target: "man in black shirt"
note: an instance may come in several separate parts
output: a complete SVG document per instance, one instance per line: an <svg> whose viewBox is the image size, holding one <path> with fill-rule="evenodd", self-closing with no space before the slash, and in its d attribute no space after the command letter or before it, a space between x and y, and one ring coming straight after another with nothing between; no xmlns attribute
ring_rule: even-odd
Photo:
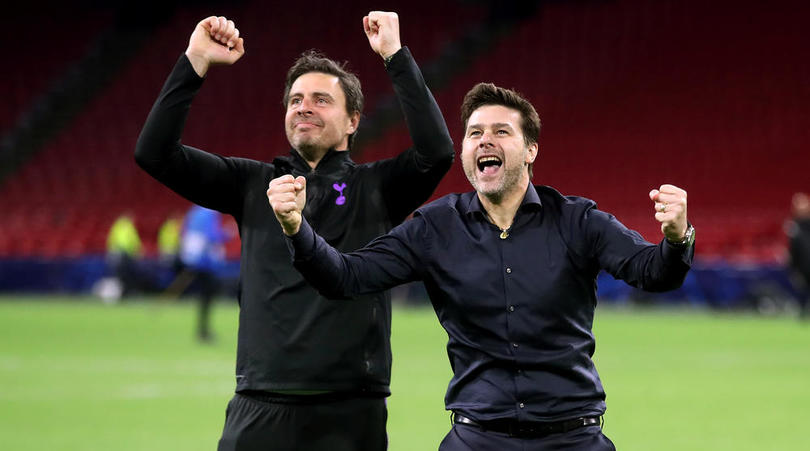
<svg viewBox="0 0 810 451"><path fill-rule="evenodd" d="M196 26L187 49L174 68L147 119L136 148L136 162L152 176L192 202L235 216L242 242L239 296L240 313L236 373L236 393L229 405L219 450L385 450L386 396L390 395L390 298L387 292L370 293L347 308L322 298L292 267L284 238L264 195L270 180L285 174L304 177L310 185L306 218L333 246L346 251L358 248L402 222L410 212L426 201L452 163L453 149L447 126L408 49L400 44L397 14L372 11L363 21L369 44L382 57L400 102L414 146L394 158L361 165L351 161L348 150L362 110L362 95L358 79L328 58L306 52L289 71L284 95L286 133L293 148L289 155L275 158L271 163L214 155L179 143L189 106L211 64L234 64L244 52L244 44L234 23L222 17L207 17Z"/></svg>
<svg viewBox="0 0 810 451"><path fill-rule="evenodd" d="M792 198L792 220L788 222L786 230L789 240L789 268L799 296L800 319L810 320L810 196L804 193L795 193Z"/></svg>
<svg viewBox="0 0 810 451"><path fill-rule="evenodd" d="M301 214L308 181L288 175L272 181L267 196L293 250L295 267L326 296L344 298L388 288L407 281L423 280L440 322L450 336L447 348L454 374L445 396L446 408L452 411L455 425L439 447L443 450L614 450L614 445L601 432L601 417L605 410L605 393L592 360L595 344L592 327L596 298L596 277L601 268L633 285L654 292L680 287L692 262L694 229L687 223L685 190L667 184L649 193L665 238L655 246L582 197L564 196L550 187L531 185L531 169L538 152L539 118L531 104L516 92L481 83L468 92L461 109L465 133L462 154L463 169L476 192L449 195L417 210L412 218L360 250L343 255L318 237ZM334 301L350 308L354 301Z"/></svg>

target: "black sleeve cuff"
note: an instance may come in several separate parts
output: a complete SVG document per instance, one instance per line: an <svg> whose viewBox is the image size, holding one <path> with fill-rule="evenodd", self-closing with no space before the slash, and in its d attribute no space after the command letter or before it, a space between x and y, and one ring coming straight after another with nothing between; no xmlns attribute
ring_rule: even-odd
<svg viewBox="0 0 810 451"><path fill-rule="evenodd" d="M663 258L667 264L677 262L684 264L688 267L691 267L694 254L695 243L688 246L681 246L671 243L665 237L660 244Z"/></svg>
<svg viewBox="0 0 810 451"><path fill-rule="evenodd" d="M312 258L315 248L316 243L314 231L304 217L303 219L298 232L292 236L285 235L286 242L292 258L293 262L298 261L306 261Z"/></svg>
<svg viewBox="0 0 810 451"><path fill-rule="evenodd" d="M385 65L387 71L392 78L397 73L408 68L413 58L407 46L403 46L394 54L390 56Z"/></svg>

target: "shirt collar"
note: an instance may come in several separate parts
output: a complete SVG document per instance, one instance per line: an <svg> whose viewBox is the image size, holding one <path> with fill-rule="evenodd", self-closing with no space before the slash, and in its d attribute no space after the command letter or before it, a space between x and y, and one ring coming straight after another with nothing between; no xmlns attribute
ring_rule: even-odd
<svg viewBox="0 0 810 451"><path fill-rule="evenodd" d="M338 151L334 149L329 149L319 162L315 169L329 168L335 165L339 166L346 162L351 162L350 151ZM310 167L308 162L302 157L298 151L293 148L291 148L289 153L288 160L292 166L303 172L310 172L314 170Z"/></svg>
<svg viewBox="0 0 810 451"><path fill-rule="evenodd" d="M542 205L540 198L534 185L530 183L520 205L518 211L528 208L535 209L539 209ZM478 214L482 217L486 217L486 213L476 192L473 191L468 202L463 204L462 213L466 215L471 214Z"/></svg>

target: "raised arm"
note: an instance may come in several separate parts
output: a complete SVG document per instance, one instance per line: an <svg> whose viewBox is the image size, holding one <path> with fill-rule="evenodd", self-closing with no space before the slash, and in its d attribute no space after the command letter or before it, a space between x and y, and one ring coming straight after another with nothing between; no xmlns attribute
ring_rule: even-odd
<svg viewBox="0 0 810 451"><path fill-rule="evenodd" d="M372 49L384 59L386 68L403 112L413 147L397 156L393 161L381 162L386 172L383 192L393 220L398 223L429 198L452 163L454 156L453 144L447 126L439 108L408 48L401 46L398 14L391 12L372 11L363 20L364 29Z"/></svg>
<svg viewBox="0 0 810 451"><path fill-rule="evenodd" d="M416 219L399 226L389 233L378 238L364 248L347 254L340 253L314 232L301 214L306 202L306 179L300 176L294 179L290 174L271 180L267 192L268 200L288 240L294 265L311 285L328 298L350 298L358 295L376 292L419 278L417 267L421 268L418 246L421 237L420 226Z"/></svg>
<svg viewBox="0 0 810 451"><path fill-rule="evenodd" d="M159 181L182 196L201 205L223 211L233 204L232 199L237 193L238 169L234 161L183 145L180 140L192 100L202 85L205 76L212 65L235 63L244 53L244 42L233 22L221 17L211 16L199 22L191 36L187 50L180 58L166 82L150 112L136 144L135 159L139 166Z"/></svg>
<svg viewBox="0 0 810 451"><path fill-rule="evenodd" d="M690 267L694 253L694 229L688 225L686 203L686 191L672 185L662 185L659 189L650 191L650 198L655 204L655 219L660 222L664 237L658 245L653 245L645 241L638 233L628 229L612 216L592 208L585 212L586 233L592 246L591 251L601 267L615 277L623 280L633 286L649 291L666 291L680 288Z"/></svg>

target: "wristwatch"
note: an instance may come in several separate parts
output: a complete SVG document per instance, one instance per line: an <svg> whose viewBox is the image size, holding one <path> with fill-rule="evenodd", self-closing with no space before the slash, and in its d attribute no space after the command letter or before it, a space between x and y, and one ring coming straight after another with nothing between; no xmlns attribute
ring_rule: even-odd
<svg viewBox="0 0 810 451"><path fill-rule="evenodd" d="M695 240L695 229L692 225L688 223L688 226L683 239L681 241L673 242L667 238L667 241L672 245L676 247L683 248L687 248L693 245Z"/></svg>

